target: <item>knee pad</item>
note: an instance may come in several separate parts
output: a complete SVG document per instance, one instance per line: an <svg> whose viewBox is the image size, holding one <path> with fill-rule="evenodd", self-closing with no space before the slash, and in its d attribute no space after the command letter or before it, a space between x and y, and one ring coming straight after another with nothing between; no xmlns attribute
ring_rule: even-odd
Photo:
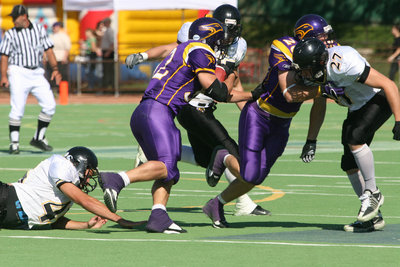
<svg viewBox="0 0 400 267"><path fill-rule="evenodd" d="M342 155L341 162L341 166L342 170L346 172L347 171L353 169L357 169L358 167L356 163L353 155L352 154L350 155Z"/></svg>

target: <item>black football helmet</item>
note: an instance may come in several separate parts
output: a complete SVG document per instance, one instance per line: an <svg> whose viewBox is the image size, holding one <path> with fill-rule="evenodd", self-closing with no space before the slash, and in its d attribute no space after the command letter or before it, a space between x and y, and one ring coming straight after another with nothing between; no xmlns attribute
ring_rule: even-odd
<svg viewBox="0 0 400 267"><path fill-rule="evenodd" d="M203 17L196 20L192 23L189 29L189 39L194 40L200 41L207 44L215 51L220 50L224 46L224 42L223 42L226 37L226 27L222 23L215 19L207 17Z"/></svg>
<svg viewBox="0 0 400 267"><path fill-rule="evenodd" d="M326 20L322 17L318 15L314 14L308 14L301 17L296 23L294 29L294 35L299 41L305 38L312 37L317 38L325 42L327 47L330 47L334 45L335 41L334 30L333 32L332 26L328 24Z"/></svg>
<svg viewBox="0 0 400 267"><path fill-rule="evenodd" d="M316 38L304 38L297 43L294 49L293 54L293 66L295 70L300 72L305 71L309 71L310 77L303 77L311 81L316 83L323 84L326 82L326 65L328 58L328 52L324 43L320 40Z"/></svg>
<svg viewBox="0 0 400 267"><path fill-rule="evenodd" d="M72 148L68 150L64 157L70 160L77 170L78 172L80 181L79 188L86 193L93 191L97 185L97 180L99 173L97 168L98 164L97 158L93 151L85 147L81 146L77 146Z"/></svg>
<svg viewBox="0 0 400 267"><path fill-rule="evenodd" d="M213 13L213 18L217 19L224 24L227 28L227 38L226 40L228 45L237 42L240 37L242 28L241 23L241 16L239 10L235 7L231 5L227 4L223 4L216 8L214 12Z"/></svg>

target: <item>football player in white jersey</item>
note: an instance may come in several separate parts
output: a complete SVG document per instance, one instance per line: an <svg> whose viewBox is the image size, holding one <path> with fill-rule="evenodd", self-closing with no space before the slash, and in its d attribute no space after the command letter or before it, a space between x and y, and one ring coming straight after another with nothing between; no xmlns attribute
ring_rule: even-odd
<svg viewBox="0 0 400 267"><path fill-rule="evenodd" d="M41 162L34 168L26 173L18 182L7 184L0 182L0 228L21 229L49 229L53 228L64 229L75 229L100 228L109 220L116 222L121 226L127 228L131 228L145 222L134 222L126 220L114 213L110 212L103 203L87 194L96 188L98 172L97 167L98 163L96 155L89 149L85 147L74 147L67 151L66 156L54 155ZM74 221L67 218L65 215L74 202L80 205L88 211L96 215L87 222Z"/></svg>
<svg viewBox="0 0 400 267"><path fill-rule="evenodd" d="M214 117L213 113L216 108L216 104L213 99L200 93L189 101L189 105L184 107L177 117L178 121L188 131L188 136L191 146L182 146L182 161L207 168L215 148L225 147L235 157L239 158L238 148L236 143L230 136L222 124ZM226 3L216 8L212 16L222 22L227 28L230 44L225 51L217 51L218 62L217 71L217 77L222 80L224 79L223 75L237 70L244 58L247 50L247 42L240 36L241 32L241 16L239 10L235 7ZM161 58L166 56L180 43L188 41L188 32L191 22L186 22L182 26L177 35L177 42L152 48L144 52L129 55L126 59L126 64L128 68L132 68L148 59ZM236 206L235 215L270 215L269 211L254 203L246 193L237 199ZM250 94L249 92L245 92L238 77L235 80L233 92ZM136 166L147 160L140 147L136 159ZM237 178L226 168L225 176L230 183ZM214 179L207 180L211 186L215 186L214 180L218 180L223 173L214 173ZM255 100L260 96L261 90L254 90L249 97ZM236 102L239 109L242 109L246 101ZM218 67L225 69L219 78Z"/></svg>
<svg viewBox="0 0 400 267"><path fill-rule="evenodd" d="M306 38L298 43L293 51L294 66L301 74L305 78L311 81L330 86L321 86L323 95L333 99L340 105L347 107L349 111L342 127L342 142L344 149L341 164L342 169L346 172L353 187L361 202L361 206L355 222L344 226L344 231L355 232L365 232L383 229L385 223L380 211L384 198L376 184L373 154L369 146L376 132L393 114L395 121L393 131L393 139L400 140L400 98L398 88L395 83L372 67L355 49L349 46L337 46L326 49L325 44L316 38Z"/></svg>

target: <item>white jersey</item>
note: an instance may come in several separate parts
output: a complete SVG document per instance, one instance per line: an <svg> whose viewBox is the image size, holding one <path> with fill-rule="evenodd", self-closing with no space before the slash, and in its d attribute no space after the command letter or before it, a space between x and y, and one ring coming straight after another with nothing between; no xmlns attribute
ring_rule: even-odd
<svg viewBox="0 0 400 267"><path fill-rule="evenodd" d="M351 102L351 105L346 105L350 111L358 110L370 100L380 89L371 87L363 83L358 82L358 81L366 66L370 66L366 59L361 56L355 49L349 46L335 46L328 49L329 57L327 64L327 81L333 82L336 86L345 88L345 94ZM341 98L338 102L342 102Z"/></svg>
<svg viewBox="0 0 400 267"><path fill-rule="evenodd" d="M244 38L240 37L237 42L236 42L229 46L227 50L227 54L221 61L221 63L225 63L226 61L235 62L235 67L238 67L243 60L246 54L247 50L247 43ZM217 51L217 59L219 54Z"/></svg>
<svg viewBox="0 0 400 267"><path fill-rule="evenodd" d="M38 225L50 224L55 222L67 212L73 203L59 188L60 185L67 182L70 182L78 186L79 184L79 175L76 169L70 161L60 155L54 155L43 161L33 169L28 171L25 177L16 183L12 184L15 188L18 198L19 199L23 209L28 217L28 224L29 228Z"/></svg>

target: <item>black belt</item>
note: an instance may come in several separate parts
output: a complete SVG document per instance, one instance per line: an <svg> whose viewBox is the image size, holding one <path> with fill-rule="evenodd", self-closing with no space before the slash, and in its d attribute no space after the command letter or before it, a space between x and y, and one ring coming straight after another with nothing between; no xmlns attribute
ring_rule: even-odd
<svg viewBox="0 0 400 267"><path fill-rule="evenodd" d="M27 69L34 70L38 68L39 67L35 67L23 66L23 67Z"/></svg>

